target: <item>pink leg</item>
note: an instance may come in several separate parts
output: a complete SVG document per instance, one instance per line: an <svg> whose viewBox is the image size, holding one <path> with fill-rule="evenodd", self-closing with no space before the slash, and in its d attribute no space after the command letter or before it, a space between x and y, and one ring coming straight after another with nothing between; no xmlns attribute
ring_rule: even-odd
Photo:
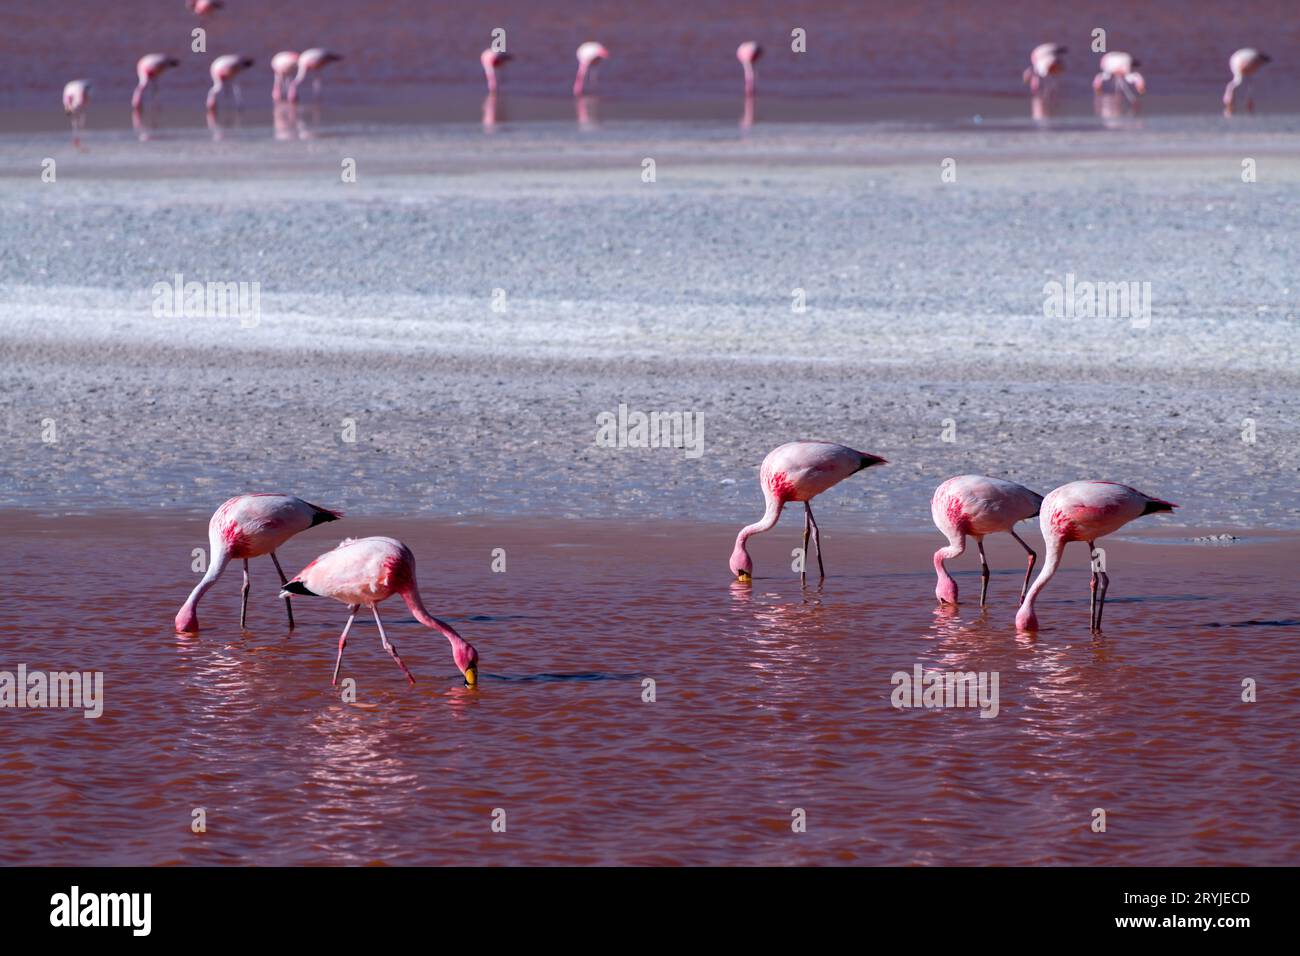
<svg viewBox="0 0 1300 956"><path fill-rule="evenodd" d="M246 614L249 590L250 590L248 563L247 559L243 560L243 581L241 597L241 608L240 625L241 629L245 629L246 625Z"/></svg>
<svg viewBox="0 0 1300 956"><path fill-rule="evenodd" d="M332 679L332 686L336 686L337 684L343 653L350 628L361 605L351 605L349 608L350 614L339 640L338 647L338 653L335 667Z"/></svg>
<svg viewBox="0 0 1300 956"><path fill-rule="evenodd" d="M273 550L270 555L281 579L283 585L289 582L281 567L277 557ZM285 604L288 615L289 628L293 629L295 626L290 598L286 595L285 600Z"/></svg>
<svg viewBox="0 0 1300 956"><path fill-rule="evenodd" d="M1029 584L1036 561L1036 553L1018 536L1014 530L1008 531L1022 546L1028 552L1028 563L1027 570L1020 597L1020 603L1023 604L1025 595Z"/></svg>
<svg viewBox="0 0 1300 956"><path fill-rule="evenodd" d="M806 514L808 520L811 524L813 536L813 541L817 556L819 567L819 575L820 579L824 580L825 576L820 545L820 534L815 518L812 514L809 502L805 501Z"/></svg>
<svg viewBox="0 0 1300 956"><path fill-rule="evenodd" d="M409 670L399 657L394 646L390 643L386 637L376 605L372 604L371 609L376 621L380 634L382 643L384 648L403 671L411 685L414 686L415 680L413 676Z"/></svg>

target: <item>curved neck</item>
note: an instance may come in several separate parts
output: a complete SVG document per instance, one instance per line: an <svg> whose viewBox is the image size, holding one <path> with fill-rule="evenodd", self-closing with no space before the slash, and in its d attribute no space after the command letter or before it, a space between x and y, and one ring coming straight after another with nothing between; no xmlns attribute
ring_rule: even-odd
<svg viewBox="0 0 1300 956"><path fill-rule="evenodd" d="M212 557L207 570L203 577L194 588L180 610L184 613L193 614L199 601L206 592L213 586L224 571L230 560L228 553L223 549L219 550L213 549Z"/></svg>
<svg viewBox="0 0 1300 956"><path fill-rule="evenodd" d="M777 522L784 504L777 498L770 496L766 496L766 506L764 516L760 520L741 529L738 534L736 541L736 547L742 551L746 551L746 541L752 535L764 532L771 529Z"/></svg>
<svg viewBox="0 0 1300 956"><path fill-rule="evenodd" d="M953 580L947 571L944 562L948 559L957 557L964 553L965 547L965 537L963 536L951 542L949 546L940 549L935 552L933 558L933 562L938 578L949 582Z"/></svg>
<svg viewBox="0 0 1300 956"><path fill-rule="evenodd" d="M1064 545L1056 537L1048 536L1046 542L1046 552L1044 564L1038 576L1030 587L1018 615L1034 614L1034 603L1038 594L1055 574L1057 570Z"/></svg>
<svg viewBox="0 0 1300 956"><path fill-rule="evenodd" d="M422 624L443 634L455 649L463 649L469 647L468 643L448 624L432 616L425 607L417 589L413 583L406 588L398 592L415 618Z"/></svg>

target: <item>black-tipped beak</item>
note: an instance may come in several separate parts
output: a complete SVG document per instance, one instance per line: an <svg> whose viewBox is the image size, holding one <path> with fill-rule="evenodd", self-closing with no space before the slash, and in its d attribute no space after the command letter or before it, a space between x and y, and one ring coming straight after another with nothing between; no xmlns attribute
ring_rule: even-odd
<svg viewBox="0 0 1300 956"><path fill-rule="evenodd" d="M300 581L292 581L282 586L281 595L287 594L307 596L319 596L312 592Z"/></svg>

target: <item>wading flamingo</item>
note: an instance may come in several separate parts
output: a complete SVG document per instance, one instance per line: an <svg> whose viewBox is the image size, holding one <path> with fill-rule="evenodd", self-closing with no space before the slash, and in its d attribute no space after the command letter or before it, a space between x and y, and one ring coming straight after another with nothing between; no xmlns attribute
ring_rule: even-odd
<svg viewBox="0 0 1300 956"><path fill-rule="evenodd" d="M1113 81L1114 88L1125 96L1130 102L1134 100L1134 89L1140 94L1145 93L1145 81L1140 73L1135 72L1140 63L1128 53L1117 51L1105 53L1100 59L1099 64L1100 70L1094 78L1092 84L1094 92L1100 93L1107 81Z"/></svg>
<svg viewBox="0 0 1300 956"><path fill-rule="evenodd" d="M299 86L309 74L316 74L327 65L342 60L342 55L320 48L312 48L300 53L297 63L297 74L289 85L288 100L292 103L297 102L297 91ZM313 89L315 97L319 97L321 82L318 74L313 77Z"/></svg>
<svg viewBox="0 0 1300 956"><path fill-rule="evenodd" d="M279 494L245 494L229 499L216 510L209 522L209 565L207 571L179 611L175 620L175 630L181 633L198 631L197 604L205 592L213 586L231 560L243 559L244 568L240 621L241 628L245 627L249 588L248 558L269 554L284 585L287 580L274 551L291 537L316 525L343 517L341 512L319 507L294 496ZM290 628L294 626L291 605L286 601Z"/></svg>
<svg viewBox="0 0 1300 956"><path fill-rule="evenodd" d="M587 77L596 65L609 58L609 52L602 44L592 41L582 43L577 49L576 56L579 63L573 88L573 94L580 97L584 94Z"/></svg>
<svg viewBox="0 0 1300 956"><path fill-rule="evenodd" d="M462 673L467 687L477 684L478 653L451 626L429 614L424 606L417 587L414 555L403 543L387 536L344 540L334 550L321 555L284 586L280 596L309 595L330 597L348 606L349 616L338 642L338 652L332 682L336 686L348 632L361 605L369 607L374 616L384 648L405 674L412 686L416 680L386 637L377 605L394 594L399 595L418 622L443 634L451 644L455 664Z"/></svg>
<svg viewBox="0 0 1300 956"><path fill-rule="evenodd" d="M1265 64L1272 60L1269 56L1253 48L1238 49L1230 58L1229 67L1233 77L1224 90L1223 103L1227 114L1231 115L1235 108L1236 91L1244 85L1247 98L1247 108L1250 113L1254 111L1252 75Z"/></svg>
<svg viewBox="0 0 1300 956"><path fill-rule="evenodd" d="M1036 554L1014 531L1017 522L1037 515L1043 500L1042 496L1018 484L1001 479L977 475L965 475L951 478L939 485L932 496L931 509L934 522L951 544L935 552L933 561L937 577L936 596L942 603L958 604L958 587L943 563L964 553L967 535L976 539L981 563L981 584L980 607L985 605L990 574L983 546L984 535L1000 532L1008 532L1028 553L1028 564L1019 599L1023 601L1036 560Z"/></svg>
<svg viewBox="0 0 1300 956"><path fill-rule="evenodd" d="M1095 541L1113 532L1138 517L1152 513L1171 511L1178 505L1151 497L1128 486L1112 482L1084 480L1069 483L1051 491L1043 501L1040 513L1040 527L1047 547L1043 568L1026 595L1015 619L1017 630L1035 630L1039 626L1033 605L1038 595L1056 572L1065 545L1072 541L1087 541L1092 559ZM1090 587L1090 626L1093 631L1100 630L1105 597L1109 581L1104 565L1104 558L1099 561L1094 558Z"/></svg>
<svg viewBox="0 0 1300 956"><path fill-rule="evenodd" d="M141 109L146 91L152 82L156 93L158 80L162 73L171 68L177 67L181 64L178 59L159 53L152 53L141 57L136 68L138 82L132 97L132 108L137 111Z"/></svg>
<svg viewBox="0 0 1300 956"><path fill-rule="evenodd" d="M187 0L186 4L187 8L201 18L208 16L217 11L223 9L225 5L223 0Z"/></svg>
<svg viewBox="0 0 1300 956"><path fill-rule="evenodd" d="M746 541L751 535L767 531L775 525L785 504L789 502L803 502L805 506L803 548L805 564L810 530L813 536L821 579L825 577L820 547L819 530L810 510L810 499L853 474L870 466L888 463L884 459L857 451L842 445L819 441L794 441L779 446L767 455L760 468L760 483L765 501L765 511L762 520L740 529L730 560L730 570L742 581L752 580L752 561L746 547ZM801 582L806 582L806 571L801 570Z"/></svg>
<svg viewBox="0 0 1300 956"><path fill-rule="evenodd" d="M1030 87L1032 93L1037 93L1046 86L1050 78L1063 72L1064 64L1062 57L1067 51L1067 47L1053 43L1044 43L1034 48L1030 55L1030 67L1024 71L1023 79Z"/></svg>
<svg viewBox="0 0 1300 956"><path fill-rule="evenodd" d="M280 102L285 98L292 78L295 74L298 66L299 54L294 51L285 50L277 53L271 58L270 65L273 72L273 79L272 96L273 102Z"/></svg>
<svg viewBox="0 0 1300 956"><path fill-rule="evenodd" d="M70 118L74 142L77 142L79 132L85 125L86 113L90 99L91 81L83 79L68 81L63 90L62 97L63 107L66 115Z"/></svg>
<svg viewBox="0 0 1300 956"><path fill-rule="evenodd" d="M490 48L484 50L480 57L481 64L484 70L489 93L496 93L498 86L497 69L510 61L512 57L508 53L496 51Z"/></svg>
<svg viewBox="0 0 1300 956"><path fill-rule="evenodd" d="M736 55L743 68L745 97L753 97L756 92L756 81L754 64L762 56L762 48L756 41L746 41L737 48Z"/></svg>
<svg viewBox="0 0 1300 956"><path fill-rule="evenodd" d="M215 58L210 67L210 75L214 83L207 94L206 105L207 111L211 114L216 112L218 98L227 83L231 83L237 108L241 105L242 100L237 78L240 73L254 65L254 59L239 55L227 54Z"/></svg>

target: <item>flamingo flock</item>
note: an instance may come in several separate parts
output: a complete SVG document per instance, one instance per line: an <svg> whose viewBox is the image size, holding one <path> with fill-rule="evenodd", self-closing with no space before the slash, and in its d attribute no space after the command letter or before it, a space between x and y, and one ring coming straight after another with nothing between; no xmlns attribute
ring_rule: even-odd
<svg viewBox="0 0 1300 956"><path fill-rule="evenodd" d="M287 50L275 54L270 61L273 78L271 97L274 104L297 104L299 87L310 77L317 99L320 92L320 70L343 59L341 54L322 48L312 48L299 52ZM1065 69L1066 46L1047 41L1032 49L1023 77L1034 98L1036 116L1042 115ZM1126 51L1108 51L1102 54L1091 88L1100 96L1109 83L1113 92L1133 104L1147 91L1145 78L1137 69L1139 61ZM1255 48L1239 48L1228 59L1230 78L1223 96L1224 114L1234 114L1238 97L1244 93L1247 111L1254 112L1253 77L1271 58ZM242 101L237 76L254 65L253 59L241 54L221 54L208 64L212 84L205 99L208 116L214 118L221 93L229 86L237 109ZM572 88L573 96L579 100L579 117L590 117L590 107L584 104L599 65L611 59L609 50L601 43L590 39L576 47L577 69ZM181 66L179 59L160 52L143 55L137 63L138 82L130 100L137 122L148 90L156 91L161 73ZM757 41L749 40L738 45L735 55L741 66L746 109L744 125L752 125L753 101L756 95L756 64L764 50ZM72 124L74 141L84 126L89 99L90 80L76 78L64 87L63 106ZM496 97L500 83L499 71L513 56L494 47L479 54L489 97ZM187 7L203 22L225 7L222 0L187 0ZM485 108L485 126L495 126L496 105L491 98Z"/></svg>

